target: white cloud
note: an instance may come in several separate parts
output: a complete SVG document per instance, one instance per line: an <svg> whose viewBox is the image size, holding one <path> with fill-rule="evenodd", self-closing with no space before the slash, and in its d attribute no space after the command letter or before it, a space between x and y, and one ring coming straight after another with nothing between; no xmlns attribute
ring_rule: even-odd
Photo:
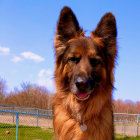
<svg viewBox="0 0 140 140"><path fill-rule="evenodd" d="M54 92L55 90L55 86L54 82L53 73L50 69L44 70L46 69L44 69L40 70L40 72L38 74L38 81L37 81L39 85L44 86L51 92Z"/></svg>
<svg viewBox="0 0 140 140"><path fill-rule="evenodd" d="M0 45L0 55L8 55L10 52L10 48L5 47L1 47Z"/></svg>
<svg viewBox="0 0 140 140"><path fill-rule="evenodd" d="M17 56L15 56L10 60L16 63L17 62L22 61L22 58Z"/></svg>
<svg viewBox="0 0 140 140"><path fill-rule="evenodd" d="M44 58L34 53L30 52L24 52L20 54L25 58L23 59L27 59L34 60L35 62L39 62L44 61Z"/></svg>

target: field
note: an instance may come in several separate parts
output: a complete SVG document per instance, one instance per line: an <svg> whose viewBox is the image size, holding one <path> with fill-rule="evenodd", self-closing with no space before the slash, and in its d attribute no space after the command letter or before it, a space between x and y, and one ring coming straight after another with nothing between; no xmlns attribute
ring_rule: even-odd
<svg viewBox="0 0 140 140"><path fill-rule="evenodd" d="M115 136L115 140L140 140L140 137L123 137L123 135L116 134Z"/></svg>
<svg viewBox="0 0 140 140"><path fill-rule="evenodd" d="M53 134L53 129L44 129L39 127L37 128L38 127L33 127L29 126L19 125L18 134L18 139L21 140L53 140L54 132ZM2 124L1 122L0 127L0 140L15 140L16 138L16 126L14 125L15 126L8 124ZM140 137L125 137L125 138L121 135L116 134L115 136L115 140L140 140ZM10 131L10 134L6 134L6 131Z"/></svg>
<svg viewBox="0 0 140 140"><path fill-rule="evenodd" d="M18 139L21 140L52 140L53 138L53 129L43 129L39 127L38 128L36 127L31 127L19 125L18 134ZM15 140L16 138L16 126L14 126L7 124L0 124L0 140ZM10 131L10 134L6 134L6 131Z"/></svg>

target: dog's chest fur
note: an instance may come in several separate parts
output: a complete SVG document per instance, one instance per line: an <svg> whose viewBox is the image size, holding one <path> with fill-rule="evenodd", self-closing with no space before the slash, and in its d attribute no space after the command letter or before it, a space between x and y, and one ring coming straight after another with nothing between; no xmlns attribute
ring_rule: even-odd
<svg viewBox="0 0 140 140"><path fill-rule="evenodd" d="M98 99L100 100L97 104L97 100L95 98L95 105L93 102L94 101L93 99L88 102L89 105L85 106L78 103L72 97L68 97L68 98L64 100L57 97L55 101L58 103L58 102L61 104L55 104L54 121L55 128L57 128L56 139L57 140L113 140L113 122L112 107L110 102L106 96L106 98L103 103L102 99ZM80 127L81 125L79 121L77 119L77 114L78 116L80 112L82 115L82 121L87 125L87 129L86 131L82 131ZM86 111L87 109L88 107L88 111ZM73 102L71 101L72 99L73 101ZM60 101L57 100L62 100Z"/></svg>

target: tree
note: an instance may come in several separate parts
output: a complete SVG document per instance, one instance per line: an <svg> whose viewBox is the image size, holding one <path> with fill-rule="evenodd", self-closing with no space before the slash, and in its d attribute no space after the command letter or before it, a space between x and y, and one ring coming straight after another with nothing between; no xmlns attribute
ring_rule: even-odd
<svg viewBox="0 0 140 140"><path fill-rule="evenodd" d="M6 99L6 103L12 105L28 107L38 108L47 109L52 109L52 95L51 97L48 93L48 90L44 87L39 86L34 84L29 83L25 82L27 83L22 83L21 85L22 89L20 90L16 89L16 94L14 91L9 94Z"/></svg>
<svg viewBox="0 0 140 140"><path fill-rule="evenodd" d="M6 85L6 81L4 79L0 78L0 103L3 104L4 103L4 99L6 92L7 86Z"/></svg>
<svg viewBox="0 0 140 140"><path fill-rule="evenodd" d="M140 101L136 103L136 109L138 114L140 114Z"/></svg>

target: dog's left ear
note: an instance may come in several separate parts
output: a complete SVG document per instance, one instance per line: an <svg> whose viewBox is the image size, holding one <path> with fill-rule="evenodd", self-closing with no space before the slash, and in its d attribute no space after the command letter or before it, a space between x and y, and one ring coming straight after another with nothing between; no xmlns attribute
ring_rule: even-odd
<svg viewBox="0 0 140 140"><path fill-rule="evenodd" d="M95 30L96 31L94 31L91 33L94 39L95 38L100 38L101 42L102 40L103 45L107 52L107 56L108 55L114 60L115 60L117 53L117 48L116 41L117 33L116 22L115 18L113 14L109 12L110 13L105 14L100 21L97 26Z"/></svg>
<svg viewBox="0 0 140 140"><path fill-rule="evenodd" d="M64 7L61 11L57 25L55 40L54 45L55 47L56 57L61 55L61 53L62 55L67 46L67 42L71 39L77 37L75 36L80 36L82 32L82 29L80 27L75 15L74 14L72 10L68 7Z"/></svg>

